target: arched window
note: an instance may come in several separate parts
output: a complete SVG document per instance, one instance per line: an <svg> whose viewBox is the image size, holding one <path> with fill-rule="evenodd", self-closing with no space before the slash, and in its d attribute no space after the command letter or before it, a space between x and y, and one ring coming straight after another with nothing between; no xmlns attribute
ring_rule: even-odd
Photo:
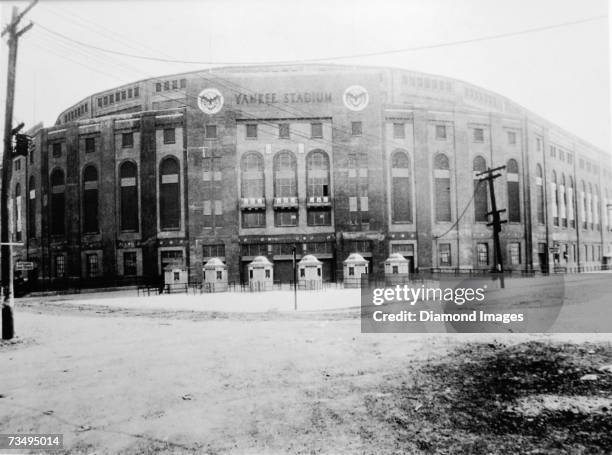
<svg viewBox="0 0 612 455"><path fill-rule="evenodd" d="M593 222L595 227L598 231L601 229L600 222L600 197L599 188L596 183L595 188L593 195Z"/></svg>
<svg viewBox="0 0 612 455"><path fill-rule="evenodd" d="M275 197L297 197L297 169L295 156L292 153L284 151L277 154L274 160L274 187Z"/></svg>
<svg viewBox="0 0 612 455"><path fill-rule="evenodd" d="M610 195L608 190L606 187L605 192L606 199L605 202L605 217L603 223L605 227L605 229L610 230L612 227L612 199L610 199Z"/></svg>
<svg viewBox="0 0 612 455"><path fill-rule="evenodd" d="M310 226L323 226L331 224L331 202L328 198L330 195L330 166L328 154L321 150L314 150L307 155L306 162L306 171L307 193L308 198L307 205L307 224Z"/></svg>
<svg viewBox="0 0 612 455"><path fill-rule="evenodd" d="M34 176L30 176L29 185L28 218L28 226L27 230L28 232L29 238L36 238L36 197L35 180Z"/></svg>
<svg viewBox="0 0 612 455"><path fill-rule="evenodd" d="M507 163L506 173L507 179L508 214L508 222L520 222L520 199L519 176L519 169L517 161L511 158Z"/></svg>
<svg viewBox="0 0 612 455"><path fill-rule="evenodd" d="M160 227L162 230L167 229L180 229L181 210L180 201L180 189L179 166L178 160L173 157L166 157L160 164L160 194L159 198L160 216Z"/></svg>
<svg viewBox="0 0 612 455"><path fill-rule="evenodd" d="M587 220L588 216L587 213L588 209L587 198L587 191L586 184L583 180L582 182L582 186L581 209L581 215L582 225L583 229L587 229L587 225L588 221Z"/></svg>
<svg viewBox="0 0 612 455"><path fill-rule="evenodd" d="M544 190L543 173L541 165L537 163L536 168L536 210L537 220L538 224L545 224L544 207Z"/></svg>
<svg viewBox="0 0 612 455"><path fill-rule="evenodd" d="M120 225L122 231L138 232L139 228L138 192L137 177L137 165L129 160L121 164L119 172L120 182Z"/></svg>
<svg viewBox="0 0 612 455"><path fill-rule="evenodd" d="M401 223L413 223L412 207L411 173L409 156L404 151L395 151L391 157L392 197L392 222Z"/></svg>
<svg viewBox="0 0 612 455"><path fill-rule="evenodd" d="M437 154L434 159L434 189L435 205L435 218L436 222L447 222L451 221L451 201L450 174L449 161L447 156L443 154Z"/></svg>
<svg viewBox="0 0 612 455"><path fill-rule="evenodd" d="M559 187L560 207L559 214L562 227L567 227L567 209L566 186L566 182L564 173L562 173Z"/></svg>
<svg viewBox="0 0 612 455"><path fill-rule="evenodd" d="M473 178L474 190L474 199L475 221L480 222L486 222L488 219L487 215L488 209L488 198L487 181L480 181L480 177L476 175L486 170L486 160L481 156L476 156L473 161L473 170L474 174Z"/></svg>
<svg viewBox="0 0 612 455"><path fill-rule="evenodd" d="M95 233L99 232L98 203L98 174L97 169L93 166L87 166L84 171L83 176L83 229L84 233Z"/></svg>
<svg viewBox="0 0 612 455"><path fill-rule="evenodd" d="M16 237L15 237L18 242L22 240L22 202L21 189L21 185L18 181L15 186L14 191L14 208L15 212L14 217L15 229Z"/></svg>
<svg viewBox="0 0 612 455"><path fill-rule="evenodd" d="M566 188L567 200L567 215L568 223L570 228L575 228L575 216L574 212L575 200L574 201L575 193L574 182L572 177L570 175L568 187Z"/></svg>
<svg viewBox="0 0 612 455"><path fill-rule="evenodd" d="M256 152L250 152L243 155L241 164L242 176L241 182L242 186L242 198L265 198L265 188L264 165L262 156Z"/></svg>
<svg viewBox="0 0 612 455"><path fill-rule="evenodd" d="M329 160L327 155L325 152L317 150L310 153L307 158L307 193L308 197L325 197L329 196L330 179L329 174Z"/></svg>
<svg viewBox="0 0 612 455"><path fill-rule="evenodd" d="M63 235L65 232L65 189L64 174L62 170L56 168L51 175L51 231L52 235Z"/></svg>
<svg viewBox="0 0 612 455"><path fill-rule="evenodd" d="M593 230L594 228L594 220L593 193L593 188L591 183L588 184L587 205L587 220L590 226L590 229Z"/></svg>
<svg viewBox="0 0 612 455"><path fill-rule="evenodd" d="M554 226L559 226L559 201L557 183L557 174L553 169L551 180L551 190L552 208L553 222Z"/></svg>

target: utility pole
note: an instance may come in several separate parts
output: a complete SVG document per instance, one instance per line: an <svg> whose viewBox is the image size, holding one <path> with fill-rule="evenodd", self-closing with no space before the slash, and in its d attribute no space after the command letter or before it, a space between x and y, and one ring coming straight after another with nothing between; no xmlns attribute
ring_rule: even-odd
<svg viewBox="0 0 612 455"><path fill-rule="evenodd" d="M0 36L8 35L8 46L9 50L7 72L7 84L4 131L4 149L2 163L2 185L0 197L0 214L1 266L2 287L9 285L8 299L2 302L2 339L11 339L14 335L12 277L7 276L11 273L9 265L12 261L12 249L9 244L8 231L9 222L8 215L8 204L9 186L12 174L12 148L14 96L15 88L17 54L19 38L33 26L32 22L18 31L19 23L25 14L36 4L38 0L34 0L21 13L13 6L11 22L5 26Z"/></svg>
<svg viewBox="0 0 612 455"><path fill-rule="evenodd" d="M485 177L481 177L479 181L488 181L491 204L491 211L487 213L487 216L492 216L492 222L486 224L489 226L493 226L494 248L494 267L496 272L499 273L501 288L505 288L503 262L501 252L501 245L499 237L499 233L501 232L501 224L506 223L508 220L500 220L500 213L505 212L506 209L497 210L494 186L494 180L502 176L500 173L496 173L494 172L502 170L506 167L505 165L493 169L489 168L485 171L481 172L476 176L486 175Z"/></svg>

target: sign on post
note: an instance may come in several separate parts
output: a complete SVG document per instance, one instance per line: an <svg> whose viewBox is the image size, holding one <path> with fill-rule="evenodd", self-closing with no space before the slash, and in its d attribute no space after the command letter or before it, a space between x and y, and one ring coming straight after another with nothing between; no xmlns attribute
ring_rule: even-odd
<svg viewBox="0 0 612 455"><path fill-rule="evenodd" d="M21 261L17 261L15 266L15 270L26 271L35 269L34 268L34 264L33 262Z"/></svg>

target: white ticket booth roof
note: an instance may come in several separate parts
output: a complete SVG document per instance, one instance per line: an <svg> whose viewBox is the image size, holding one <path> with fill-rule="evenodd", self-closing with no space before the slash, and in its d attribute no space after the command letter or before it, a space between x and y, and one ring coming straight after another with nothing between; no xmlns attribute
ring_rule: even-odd
<svg viewBox="0 0 612 455"><path fill-rule="evenodd" d="M386 275L405 275L409 273L409 266L410 262L403 256L399 253L393 253L387 259L384 263Z"/></svg>

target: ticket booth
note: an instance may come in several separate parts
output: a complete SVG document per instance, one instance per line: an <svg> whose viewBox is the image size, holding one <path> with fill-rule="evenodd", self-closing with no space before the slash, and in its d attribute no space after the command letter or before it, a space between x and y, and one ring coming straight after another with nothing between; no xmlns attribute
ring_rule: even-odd
<svg viewBox="0 0 612 455"><path fill-rule="evenodd" d="M301 289L312 290L322 289L322 262L317 259L314 255L306 255L298 262L298 284Z"/></svg>
<svg viewBox="0 0 612 455"><path fill-rule="evenodd" d="M361 279L363 274L368 275L368 261L363 258L359 253L352 253L343 263L343 267L344 287L347 288L361 287Z"/></svg>
<svg viewBox="0 0 612 455"><path fill-rule="evenodd" d="M215 257L210 259L203 267L203 290L207 292L226 292L228 289L228 284L227 267L220 259Z"/></svg>
<svg viewBox="0 0 612 455"><path fill-rule="evenodd" d="M392 253L384 263L385 279L387 285L404 284L408 282L409 276L410 261L405 258L404 256L399 253Z"/></svg>
<svg viewBox="0 0 612 455"><path fill-rule="evenodd" d="M182 266L176 265L167 265L164 269L164 291L169 293L172 292L187 292L188 280L188 272L186 268Z"/></svg>
<svg viewBox="0 0 612 455"><path fill-rule="evenodd" d="M252 291L265 291L273 289L273 264L264 256L256 256L253 260L247 267L249 276L249 286Z"/></svg>

